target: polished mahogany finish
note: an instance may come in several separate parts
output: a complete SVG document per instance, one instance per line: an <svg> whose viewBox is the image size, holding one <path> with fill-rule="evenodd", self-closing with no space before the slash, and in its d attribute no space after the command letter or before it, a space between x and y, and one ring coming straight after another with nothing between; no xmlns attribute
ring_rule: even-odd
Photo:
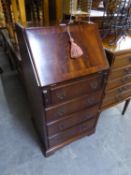
<svg viewBox="0 0 131 175"><path fill-rule="evenodd" d="M94 76L93 75L87 78L86 77L78 79L77 81L73 81L65 84L64 85L60 85L56 86L57 85L52 86L50 90L50 96L51 100L50 103L53 104L62 103L64 101L72 99L72 98L81 96L86 94L90 92L91 93L96 91L100 89L101 89L104 79L104 77L102 73L101 73ZM49 104L48 102L47 106ZM46 96L45 97L46 99Z"/></svg>
<svg viewBox="0 0 131 175"><path fill-rule="evenodd" d="M127 36L125 37L121 37L115 45L109 45L108 42L112 38L107 38L104 43L104 46L106 50L107 56L109 60L111 66L109 75L106 88L105 95L102 105L102 110L117 104L128 99L130 99L131 95L131 36Z"/></svg>
<svg viewBox="0 0 131 175"><path fill-rule="evenodd" d="M58 120L48 123L47 124L48 131L48 135L51 136L65 130L74 126L78 124L88 120L92 118L94 118L95 115L97 115L97 111L99 110L98 105L82 110L81 110L72 114L66 116L62 118L61 118Z"/></svg>
<svg viewBox="0 0 131 175"><path fill-rule="evenodd" d="M86 108L100 103L102 94L102 91L98 91L95 93L86 95L83 97L84 96L77 98L75 98L67 102L62 103L58 105L52 106L48 108L45 108L46 114L46 118L47 122L49 122L53 120L56 120L65 116L73 113Z"/></svg>
<svg viewBox="0 0 131 175"><path fill-rule="evenodd" d="M69 38L66 27L52 27L31 29L27 29L25 32L28 44L29 49L31 52L32 59L33 61L34 67L36 71L39 82L39 86L46 86L54 83L58 83L62 81L69 80L76 78L94 73L108 68L108 64L105 58L105 54L102 47L100 38L99 33L95 24L88 24L85 23L81 24L71 25L70 28L71 33L76 43L80 46L84 53L80 58L76 59L70 59L70 49Z"/></svg>
<svg viewBox="0 0 131 175"><path fill-rule="evenodd" d="M84 123L77 125L74 127L63 132L61 132L58 134L51 137L49 137L49 143L50 147L52 147L62 143L65 141L70 139L76 136L77 135L81 135L79 134L86 132L88 133L88 131L94 130L95 126L96 127L97 116L95 116L95 117L89 120L84 122Z"/></svg>
<svg viewBox="0 0 131 175"><path fill-rule="evenodd" d="M30 102L33 114L33 119L39 134L41 137L44 149L45 155L48 156L56 150L73 141L84 136L89 135L95 132L96 126L99 116L99 111L107 78L109 65L104 52L97 27L92 23L89 24L85 23L80 24L75 24L70 26L71 33L75 41L82 49L85 53L80 58L74 59L70 59L70 48L69 37L67 34L66 27L59 27L61 26L42 28L31 28L25 29L18 25L16 26L19 42L20 50L22 58L22 67L24 82Z"/></svg>

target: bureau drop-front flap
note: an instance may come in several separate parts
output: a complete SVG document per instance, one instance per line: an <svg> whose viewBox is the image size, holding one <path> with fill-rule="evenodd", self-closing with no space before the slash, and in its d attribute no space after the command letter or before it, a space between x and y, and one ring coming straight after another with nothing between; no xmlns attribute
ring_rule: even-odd
<svg viewBox="0 0 131 175"><path fill-rule="evenodd" d="M107 69L108 65L102 45L98 30L96 25L92 23L92 24L83 23L81 24L74 24L70 26L71 35L74 37L75 43L79 45L83 51L84 54L80 57L75 59L70 58L70 48L69 37L67 33L66 26L63 26L36 28L25 29L25 34L30 54L32 61L33 66L36 72L35 73L39 80L39 86L46 86L52 84L61 82L66 80L70 80L76 78Z"/></svg>

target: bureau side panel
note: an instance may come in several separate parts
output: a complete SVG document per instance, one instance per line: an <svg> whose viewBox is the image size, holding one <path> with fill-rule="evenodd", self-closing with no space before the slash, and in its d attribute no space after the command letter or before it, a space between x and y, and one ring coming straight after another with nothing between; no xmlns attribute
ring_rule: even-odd
<svg viewBox="0 0 131 175"><path fill-rule="evenodd" d="M38 133L39 132L41 139L42 137L42 142L44 143L45 149L48 149L47 135L46 132L44 108L42 94L41 88L38 86L39 80L37 79L35 71L33 67L33 62L32 64L30 53L28 49L28 44L27 46L26 40L24 34L24 30L18 27L17 25L17 32L18 38L20 38L19 43L21 56L22 56L22 67L24 83L25 85L27 94L32 112L33 119L37 128ZM20 34L20 37L19 36Z"/></svg>

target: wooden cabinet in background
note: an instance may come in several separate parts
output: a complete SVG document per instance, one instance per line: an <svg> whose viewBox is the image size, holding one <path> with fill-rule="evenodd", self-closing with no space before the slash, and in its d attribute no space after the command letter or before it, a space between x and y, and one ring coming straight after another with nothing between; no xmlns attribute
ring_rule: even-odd
<svg viewBox="0 0 131 175"><path fill-rule="evenodd" d="M125 37L121 37L119 41L113 46L109 46L106 41L104 44L105 50L106 48L107 57L109 60L111 66L109 75L107 83L105 92L105 96L103 100L102 106L102 110L115 105L121 102L126 100L131 97L131 37L129 36Z"/></svg>
<svg viewBox="0 0 131 175"><path fill-rule="evenodd" d="M109 66L102 45L97 26L94 24L81 23L83 24L75 24L70 26L70 30L75 41L82 49L84 53L80 58L74 59L70 58L70 47L69 38L65 26L63 27L31 28L23 29L18 25L16 26L22 59L22 69L24 81L31 106L33 114L33 119L39 134L41 137L45 154L47 156L49 155L59 148L81 137L94 133L96 128L97 121L99 117L99 111L102 99Z"/></svg>

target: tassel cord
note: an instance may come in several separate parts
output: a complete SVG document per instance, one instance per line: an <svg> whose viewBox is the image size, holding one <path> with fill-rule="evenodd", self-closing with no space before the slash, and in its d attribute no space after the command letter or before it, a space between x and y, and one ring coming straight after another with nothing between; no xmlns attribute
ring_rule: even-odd
<svg viewBox="0 0 131 175"><path fill-rule="evenodd" d="M69 26L67 26L67 32L69 36L69 38L71 43L75 41L74 40L72 36L71 35L71 34Z"/></svg>

